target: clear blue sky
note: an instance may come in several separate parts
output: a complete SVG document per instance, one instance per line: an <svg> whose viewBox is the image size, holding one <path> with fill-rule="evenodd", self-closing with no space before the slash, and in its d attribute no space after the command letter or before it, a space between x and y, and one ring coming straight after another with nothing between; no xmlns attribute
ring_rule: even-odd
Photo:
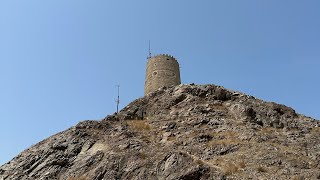
<svg viewBox="0 0 320 180"><path fill-rule="evenodd" d="M213 0L190 1L182 0L142 0L130 1L118 0L114 1L100 0L93 1L85 0L1 0L0 6L0 164L7 162L23 150L47 137L73 126L82 120L103 118L115 111L116 85L121 84L121 108L136 98L143 96L143 90L146 59L148 52L148 40L152 40L152 54L167 53L175 56L181 64L182 83L211 84L222 85L229 89L237 90L265 100L280 103L294 108L297 112L320 119L319 103L320 99L319 69L320 65L320 0L314 0L270 0L266 1L248 0L217 1Z"/></svg>

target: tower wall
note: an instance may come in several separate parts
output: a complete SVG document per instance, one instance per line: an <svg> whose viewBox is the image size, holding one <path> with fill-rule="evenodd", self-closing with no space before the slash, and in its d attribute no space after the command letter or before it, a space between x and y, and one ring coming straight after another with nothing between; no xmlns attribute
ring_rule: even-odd
<svg viewBox="0 0 320 180"><path fill-rule="evenodd" d="M147 63L146 72L145 84L144 93L146 95L164 86L168 87L173 86L175 86L181 84L180 74L180 70L178 61L172 56L164 54L154 56L150 58L149 59Z"/></svg>

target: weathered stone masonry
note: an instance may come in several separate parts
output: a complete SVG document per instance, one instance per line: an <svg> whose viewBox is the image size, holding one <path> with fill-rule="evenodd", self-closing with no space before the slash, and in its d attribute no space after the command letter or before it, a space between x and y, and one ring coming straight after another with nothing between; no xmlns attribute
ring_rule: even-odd
<svg viewBox="0 0 320 180"><path fill-rule="evenodd" d="M165 86L166 87L175 86L181 84L180 73L179 63L178 62L173 56L165 54L161 54L152 57L148 60L147 64L146 73L145 85L144 94L146 95L160 88Z"/></svg>

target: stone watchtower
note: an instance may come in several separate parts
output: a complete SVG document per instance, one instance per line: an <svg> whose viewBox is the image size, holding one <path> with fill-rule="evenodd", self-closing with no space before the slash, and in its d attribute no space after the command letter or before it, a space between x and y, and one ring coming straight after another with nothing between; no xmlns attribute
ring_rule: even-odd
<svg viewBox="0 0 320 180"><path fill-rule="evenodd" d="M166 87L175 86L181 84L180 73L179 63L178 62L173 56L165 54L162 54L151 57L149 57L148 60L146 70L146 74L144 91L144 95L146 95L160 88L165 86Z"/></svg>

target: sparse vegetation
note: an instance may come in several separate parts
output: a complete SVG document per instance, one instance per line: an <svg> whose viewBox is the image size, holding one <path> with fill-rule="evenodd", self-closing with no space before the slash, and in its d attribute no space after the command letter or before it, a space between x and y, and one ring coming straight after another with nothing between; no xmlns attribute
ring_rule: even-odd
<svg viewBox="0 0 320 180"><path fill-rule="evenodd" d="M223 173L224 171L225 176L229 176L238 172L239 168L236 164L228 162L226 163L222 166Z"/></svg>
<svg viewBox="0 0 320 180"><path fill-rule="evenodd" d="M214 137L218 137L219 135L219 137L230 138L236 138L238 135L238 133L233 131L229 131L217 132L214 131L209 134Z"/></svg>
<svg viewBox="0 0 320 180"><path fill-rule="evenodd" d="M244 161L242 161L238 163L238 166L243 169L244 167L245 169L246 165Z"/></svg>
<svg viewBox="0 0 320 180"><path fill-rule="evenodd" d="M211 164L221 168L221 169L225 176L228 176L233 175L241 172L239 171L244 168L248 166L246 164L243 160L239 161L232 162L230 161L226 161L225 158L219 158L209 163ZM227 158L228 159L230 160L231 159Z"/></svg>
<svg viewBox="0 0 320 180"><path fill-rule="evenodd" d="M263 133L269 134L270 133L274 132L276 129L277 128L269 127L265 127L261 128L260 132Z"/></svg>
<svg viewBox="0 0 320 180"><path fill-rule="evenodd" d="M151 130L151 126L149 125L147 121L143 120L129 120L128 122L127 120L127 124L130 125L128 126L135 130L140 131L149 131Z"/></svg>
<svg viewBox="0 0 320 180"><path fill-rule="evenodd" d="M226 131L224 132L220 132L218 133L214 132L210 134L213 137L219 137L222 139L217 139L213 138L213 140L209 141L206 145L210 147L210 146L219 145L235 145L240 144L243 142L239 139L238 138L238 134L236 132L230 131Z"/></svg>
<svg viewBox="0 0 320 180"><path fill-rule="evenodd" d="M223 146L230 145L235 145L240 143L242 141L235 139L223 139L219 140L213 140L207 143L209 144L206 145L210 146L217 145L225 145Z"/></svg>
<svg viewBox="0 0 320 180"><path fill-rule="evenodd" d="M167 141L175 141L176 140L176 136L169 136L167 139Z"/></svg>
<svg viewBox="0 0 320 180"><path fill-rule="evenodd" d="M260 165L257 169L257 171L265 173L265 172L269 172L268 171L265 167L261 166Z"/></svg>
<svg viewBox="0 0 320 180"><path fill-rule="evenodd" d="M81 177L71 177L66 180L89 180L89 179L83 176L79 176Z"/></svg>
<svg viewBox="0 0 320 180"><path fill-rule="evenodd" d="M311 133L320 133L320 127L314 127L313 129L312 127Z"/></svg>
<svg viewBox="0 0 320 180"><path fill-rule="evenodd" d="M227 108L221 104L210 104L210 108L217 110L220 110L225 111Z"/></svg>
<svg viewBox="0 0 320 180"><path fill-rule="evenodd" d="M146 154L141 152L140 154L139 152L139 156L141 159L145 159L149 156Z"/></svg>
<svg viewBox="0 0 320 180"><path fill-rule="evenodd" d="M204 161L200 160L202 159L197 159L195 162L200 165L204 165L205 164Z"/></svg>
<svg viewBox="0 0 320 180"><path fill-rule="evenodd" d="M291 179L294 180L303 180L305 178L302 176L295 176Z"/></svg>

